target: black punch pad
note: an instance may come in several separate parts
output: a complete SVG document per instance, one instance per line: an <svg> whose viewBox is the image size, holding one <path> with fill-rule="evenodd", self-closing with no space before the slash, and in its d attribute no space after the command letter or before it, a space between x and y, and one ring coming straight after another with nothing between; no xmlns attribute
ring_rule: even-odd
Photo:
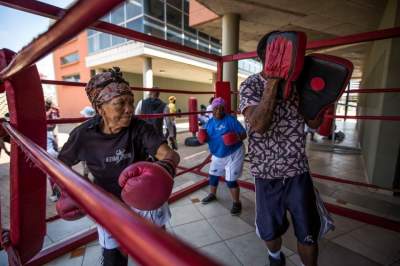
<svg viewBox="0 0 400 266"><path fill-rule="evenodd" d="M319 54L312 54L305 57L304 66L300 76L296 83L296 87L300 98L300 104L299 108L306 120L313 120L331 104L341 97L349 81L353 71L353 65L349 60L331 55Z"/></svg>

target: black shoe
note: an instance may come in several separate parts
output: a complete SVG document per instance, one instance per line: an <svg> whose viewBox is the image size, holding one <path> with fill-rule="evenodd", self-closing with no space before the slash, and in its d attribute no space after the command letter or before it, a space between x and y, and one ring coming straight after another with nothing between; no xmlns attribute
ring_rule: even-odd
<svg viewBox="0 0 400 266"><path fill-rule="evenodd" d="M234 202L230 211L231 215L240 215L241 211L242 211L242 207L241 202Z"/></svg>
<svg viewBox="0 0 400 266"><path fill-rule="evenodd" d="M268 258L269 257L270 264L268 265L273 266L285 266L286 264L285 256L282 251L280 254L280 259L276 259L270 256L269 254Z"/></svg>
<svg viewBox="0 0 400 266"><path fill-rule="evenodd" d="M103 247L103 257L102 266L127 266L128 264L128 258L122 254L118 248L112 249L104 249Z"/></svg>
<svg viewBox="0 0 400 266"><path fill-rule="evenodd" d="M210 194L201 200L202 204L207 204L218 199L216 197L214 194L210 193Z"/></svg>

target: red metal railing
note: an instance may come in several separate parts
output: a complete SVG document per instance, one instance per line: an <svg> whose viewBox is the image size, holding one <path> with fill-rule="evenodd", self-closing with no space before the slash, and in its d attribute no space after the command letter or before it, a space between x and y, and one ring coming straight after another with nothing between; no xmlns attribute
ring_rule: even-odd
<svg viewBox="0 0 400 266"><path fill-rule="evenodd" d="M190 247L179 241L137 215L126 207L122 202L90 183L78 175L67 166L52 157L43 149L21 134L9 124L4 122L3 127L16 143L25 153L30 160L39 168L54 179L83 209L101 225L105 227L118 241L128 252L132 256L140 263L144 265L218 265L217 263L199 253ZM113 216L113 220L108 218Z"/></svg>
<svg viewBox="0 0 400 266"><path fill-rule="evenodd" d="M213 91L192 91L184 90L170 89L150 88L136 87L132 87L130 88L134 91L150 91L163 93L167 93L188 94L215 94L215 92ZM81 87L85 87L87 83L77 82L66 81L48 80L42 79L42 84L58 85L69 86Z"/></svg>
<svg viewBox="0 0 400 266"><path fill-rule="evenodd" d="M214 61L216 62L220 60L220 56L214 55L172 42L152 36L126 28L105 22L93 19L82 20L79 17L73 26L82 24L83 23L89 23L85 27L78 31L67 39L62 42L64 42L73 37L88 26L91 29L115 35L121 37L136 41L154 45L165 48L170 50L177 51L199 57ZM64 19L63 15L67 10L38 1L30 0L0 0L0 4L16 9L54 19ZM101 6L106 6L106 3L113 1L101 1L101 5L96 1L91 1L93 4ZM112 8L108 8L109 12ZM65 33L61 31L60 34ZM124 2L120 0L119 2ZM90 9L88 14L90 14Z"/></svg>
<svg viewBox="0 0 400 266"><path fill-rule="evenodd" d="M96 1L82 0L75 3L68 11L64 12L63 19L58 21L50 27L50 29L21 50L13 59L11 63L5 69L0 72L0 79L5 79L10 77L19 71L33 64L59 46L72 38L92 24L92 22L106 14L110 10L117 5L125 1L122 0L114 0L104 1L100 6ZM15 2L24 2L28 3L30 1L4 1L0 3L10 6Z"/></svg>
<svg viewBox="0 0 400 266"><path fill-rule="evenodd" d="M306 49L318 49L336 46L346 45L350 44L366 42L370 41L381 40L400 36L400 27L394 27L396 28L391 28L362 33L354 34L345 36L337 37L330 39L311 41L307 43ZM255 51L251 51L253 52L240 53L232 55L227 55L222 57L222 62L227 62L247 59L256 58L258 53Z"/></svg>

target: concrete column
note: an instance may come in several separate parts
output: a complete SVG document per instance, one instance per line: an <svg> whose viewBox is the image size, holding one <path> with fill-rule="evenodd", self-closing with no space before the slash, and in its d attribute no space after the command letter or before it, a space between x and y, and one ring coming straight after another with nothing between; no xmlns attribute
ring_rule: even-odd
<svg viewBox="0 0 400 266"><path fill-rule="evenodd" d="M240 16L237 14L224 14L222 20L222 55L227 55L234 54L238 53L239 49L239 32ZM232 62L224 63L223 70L223 81L230 81L231 91L237 91L238 75L238 61ZM236 94L232 96L232 107L235 111L238 105L237 96Z"/></svg>
<svg viewBox="0 0 400 266"><path fill-rule="evenodd" d="M146 88L153 88L153 77L152 62L152 58L146 57L144 58L143 67L143 87ZM143 97L144 99L148 97L149 93L150 92L143 92Z"/></svg>
<svg viewBox="0 0 400 266"><path fill-rule="evenodd" d="M218 73L214 72L212 74L212 85L211 89L214 90L215 90L215 85L217 81L217 74Z"/></svg>

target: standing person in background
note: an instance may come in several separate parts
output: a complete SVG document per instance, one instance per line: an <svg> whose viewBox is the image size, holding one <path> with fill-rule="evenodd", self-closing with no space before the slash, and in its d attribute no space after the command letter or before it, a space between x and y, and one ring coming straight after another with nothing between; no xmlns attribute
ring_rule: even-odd
<svg viewBox="0 0 400 266"><path fill-rule="evenodd" d="M171 116L169 117L165 117L165 119L170 119L170 124L166 121L164 121L166 125L170 125L171 128L167 128L166 137L168 140L170 145L173 150L178 150L177 141L177 134L175 116ZM171 114L176 114L177 112L176 102L176 98L175 96L171 96L168 98L169 102L168 106L170 115ZM172 132L172 134L169 133Z"/></svg>
<svg viewBox="0 0 400 266"><path fill-rule="evenodd" d="M51 156L56 157L58 156L58 147L57 136L54 131L55 131L56 124L47 124L47 151ZM45 103L46 119L58 119L60 116L59 109L55 106L50 98L46 98ZM49 196L50 200L54 202L58 200L60 196L60 194L59 190L55 185L51 178L49 178L49 180L51 187L52 193L50 197Z"/></svg>
<svg viewBox="0 0 400 266"><path fill-rule="evenodd" d="M149 93L149 97L143 100L139 101L135 110L135 115L148 114L169 114L169 109L166 103L159 99L159 91L152 91ZM156 117L158 118L145 119L146 122L152 124L158 134L162 136L163 134L163 123L165 123L165 127L167 128L169 136L173 136L172 128L170 122L171 124L171 119L168 117L162 118L164 117Z"/></svg>
<svg viewBox="0 0 400 266"><path fill-rule="evenodd" d="M243 127L234 116L225 113L225 101L221 98L215 98L212 103L213 111L213 116L199 132L198 137L200 143L208 143L210 152L212 155L209 173L210 194L201 200L203 204L207 204L213 201L217 200L216 194L219 181L219 176L225 176L226 183L230 191L232 197L233 203L231 210L231 215L240 215L242 207L239 195L240 191L237 180L242 174L245 154L243 140L247 137L245 129Z"/></svg>

